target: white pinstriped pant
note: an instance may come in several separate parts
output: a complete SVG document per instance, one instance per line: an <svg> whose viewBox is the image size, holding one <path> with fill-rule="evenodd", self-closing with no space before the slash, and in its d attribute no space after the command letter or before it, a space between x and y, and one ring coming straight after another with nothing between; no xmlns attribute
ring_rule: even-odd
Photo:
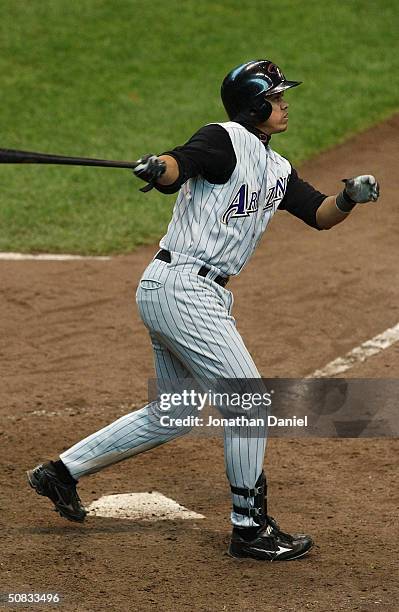
<svg viewBox="0 0 399 612"><path fill-rule="evenodd" d="M160 384L164 380L194 378L207 390L211 381L217 379L260 379L260 375L235 325L231 312L233 298L232 293L210 280L220 273L214 268L205 279L197 274L203 262L173 252L171 264L154 259L143 273L136 296L140 315L150 334L153 347L156 375ZM188 432L190 428L162 427L154 415L155 401L140 409L126 415L79 442L59 456L76 479L176 438ZM224 428L224 441L226 473L230 484L238 487L253 488L263 468L267 432L266 427L250 428L237 426ZM231 516L233 524L249 526L254 525L253 519L233 512ZM232 495L234 504L243 507L252 506L254 499ZM168 416L177 418L182 415L181 406L168 410ZM264 407L256 415L252 409L251 417L264 418Z"/></svg>

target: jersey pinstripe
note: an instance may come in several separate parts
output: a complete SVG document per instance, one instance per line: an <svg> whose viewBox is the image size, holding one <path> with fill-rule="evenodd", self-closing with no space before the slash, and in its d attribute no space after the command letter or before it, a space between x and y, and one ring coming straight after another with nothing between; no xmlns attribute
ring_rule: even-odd
<svg viewBox="0 0 399 612"><path fill-rule="evenodd" d="M291 169L290 162L265 145L256 136L237 123L233 122L219 123L229 134L237 161L236 166L229 180L223 184L212 184L200 176L188 180L180 189L167 232L160 242L162 248L198 259L215 268L225 275L237 275L248 261L284 196Z"/></svg>

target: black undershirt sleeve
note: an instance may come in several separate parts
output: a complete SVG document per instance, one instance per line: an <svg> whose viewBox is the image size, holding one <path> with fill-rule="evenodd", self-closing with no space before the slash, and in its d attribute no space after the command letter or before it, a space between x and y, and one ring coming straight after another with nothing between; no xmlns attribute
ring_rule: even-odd
<svg viewBox="0 0 399 612"><path fill-rule="evenodd" d="M175 157L179 167L179 177L173 184L166 186L156 185L157 190L168 194L177 192L184 183L189 179L200 175L210 183L221 184L226 183L231 176L236 165L236 156L227 130L217 124L209 124L199 130L183 145L161 154Z"/></svg>
<svg viewBox="0 0 399 612"><path fill-rule="evenodd" d="M322 229L317 225L316 218L316 212L318 208L327 196L317 190L311 185L299 177L296 170L292 168L285 195L278 208L280 210L286 210L298 218L302 220L308 225L318 230Z"/></svg>

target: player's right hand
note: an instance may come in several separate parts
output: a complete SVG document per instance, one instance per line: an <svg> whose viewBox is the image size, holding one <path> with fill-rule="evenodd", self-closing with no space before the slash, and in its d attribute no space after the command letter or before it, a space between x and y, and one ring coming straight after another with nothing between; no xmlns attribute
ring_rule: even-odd
<svg viewBox="0 0 399 612"><path fill-rule="evenodd" d="M379 196L379 184L373 175L361 175L356 177L348 179L343 179L345 186L345 192L354 203L364 203L377 200Z"/></svg>
<svg viewBox="0 0 399 612"><path fill-rule="evenodd" d="M155 154L146 154L138 160L137 165L134 169L133 172L136 176L148 183L145 187L141 188L140 191L145 192L149 191L154 187L156 182L166 170L166 166L165 162L160 160Z"/></svg>

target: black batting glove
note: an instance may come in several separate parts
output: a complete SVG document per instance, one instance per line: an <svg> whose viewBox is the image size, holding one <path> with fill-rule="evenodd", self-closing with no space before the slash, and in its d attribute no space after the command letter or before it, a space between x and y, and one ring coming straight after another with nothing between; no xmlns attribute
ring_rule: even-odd
<svg viewBox="0 0 399 612"><path fill-rule="evenodd" d="M153 188L158 180L166 170L166 163L153 154L146 154L138 160L137 165L134 169L133 172L136 176L148 183L145 187L141 188L140 191L147 192Z"/></svg>
<svg viewBox="0 0 399 612"><path fill-rule="evenodd" d="M377 201L380 192L378 183L374 176L370 175L362 175L348 179L343 179L345 186L344 190L337 196L336 203L337 207L343 212L350 212L356 204L361 203L373 202Z"/></svg>

